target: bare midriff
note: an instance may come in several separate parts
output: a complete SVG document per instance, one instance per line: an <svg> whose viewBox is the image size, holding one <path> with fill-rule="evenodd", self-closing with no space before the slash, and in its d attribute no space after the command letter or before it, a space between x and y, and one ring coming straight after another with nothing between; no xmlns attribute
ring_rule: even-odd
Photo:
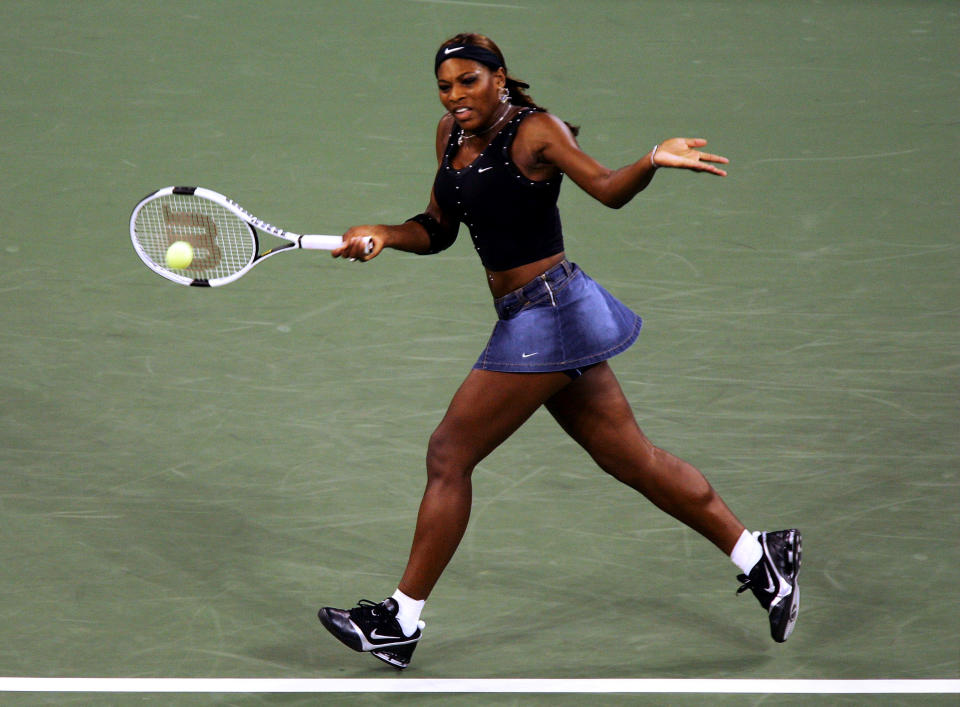
<svg viewBox="0 0 960 707"><path fill-rule="evenodd" d="M489 288L494 298L499 298L521 287L559 263L565 258L565 254L561 252L543 259L504 271L486 271Z"/></svg>

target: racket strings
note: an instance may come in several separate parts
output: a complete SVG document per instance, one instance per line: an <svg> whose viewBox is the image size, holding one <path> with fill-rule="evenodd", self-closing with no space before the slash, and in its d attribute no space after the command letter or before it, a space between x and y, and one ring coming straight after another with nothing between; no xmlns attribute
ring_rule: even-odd
<svg viewBox="0 0 960 707"><path fill-rule="evenodd" d="M257 243L248 225L229 210L212 201L192 195L171 194L154 199L141 208L135 220L135 236L143 252L159 267L165 270L197 279L213 280L235 274L252 262L256 255ZM193 248L193 258L189 266L179 270L170 268L166 263L166 251L175 241L186 241Z"/></svg>

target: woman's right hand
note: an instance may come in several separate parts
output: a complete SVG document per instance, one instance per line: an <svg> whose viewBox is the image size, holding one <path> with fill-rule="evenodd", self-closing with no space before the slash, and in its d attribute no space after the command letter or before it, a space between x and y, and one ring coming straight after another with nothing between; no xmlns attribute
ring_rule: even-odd
<svg viewBox="0 0 960 707"><path fill-rule="evenodd" d="M344 258L364 262L368 261L377 256L385 246L387 238L386 227L379 225L363 225L350 228L342 235L343 245L330 253L334 258ZM367 242L372 243L372 249L367 253Z"/></svg>

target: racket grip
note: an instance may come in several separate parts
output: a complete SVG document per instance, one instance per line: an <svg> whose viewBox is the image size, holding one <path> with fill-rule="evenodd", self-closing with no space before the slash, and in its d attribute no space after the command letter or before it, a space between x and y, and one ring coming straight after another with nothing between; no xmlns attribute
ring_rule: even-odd
<svg viewBox="0 0 960 707"><path fill-rule="evenodd" d="M327 250L333 250L340 247L343 243L342 238L338 236L318 235L304 235L300 237L300 247L304 249Z"/></svg>
<svg viewBox="0 0 960 707"><path fill-rule="evenodd" d="M300 237L300 247L304 249L327 250L333 250L340 247L343 243L341 236L317 235L304 235ZM373 249L373 240L369 237L364 237L365 247L365 254L369 254Z"/></svg>

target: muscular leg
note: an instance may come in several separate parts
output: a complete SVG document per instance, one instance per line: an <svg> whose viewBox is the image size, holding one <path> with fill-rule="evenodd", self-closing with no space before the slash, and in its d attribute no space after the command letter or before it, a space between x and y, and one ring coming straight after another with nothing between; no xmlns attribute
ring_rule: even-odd
<svg viewBox="0 0 960 707"><path fill-rule="evenodd" d="M398 588L414 599L426 599L452 557L466 529L472 500L471 475L474 467L517 429L545 402L571 382L565 373L519 374L472 370L453 398L444 418L431 437L427 454L427 484L420 507L409 560Z"/></svg>
<svg viewBox="0 0 960 707"><path fill-rule="evenodd" d="M602 363L588 370L572 384L558 392L545 405L564 430L586 450L603 470L641 493L657 506L706 537L728 555L745 529L704 477L695 467L652 444L642 432L615 376L607 363Z"/></svg>

